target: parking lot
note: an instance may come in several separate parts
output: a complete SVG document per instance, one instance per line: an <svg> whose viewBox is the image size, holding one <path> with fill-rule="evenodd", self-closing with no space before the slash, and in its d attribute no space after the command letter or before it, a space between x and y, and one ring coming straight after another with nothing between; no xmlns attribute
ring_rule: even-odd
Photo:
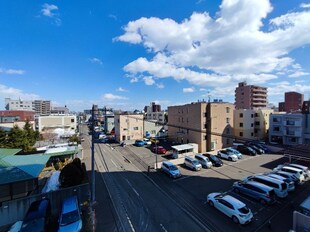
<svg viewBox="0 0 310 232"><path fill-rule="evenodd" d="M265 206L254 200L246 196L237 194L232 191L232 186L234 182L242 179L250 175L272 171L278 165L289 161L288 159L279 154L263 154L265 155L250 156L244 155L243 158L235 162L223 160L224 165L221 167L213 167L210 169L202 169L199 171L193 171L187 168L183 164L177 165L183 177L171 181L183 188L185 192L189 193L195 198L201 202L201 206L210 214L210 219L214 224L218 225L220 229L226 231L228 227L230 231L266 231L266 229L271 229L274 231L287 231L292 228L293 212L297 207L310 193L310 189L308 181L300 185L284 199L277 199L277 203L271 206ZM224 192L229 194L245 203L253 212L254 218L250 224L243 226L234 224L230 219L216 209L212 208L207 204L206 199L207 195L212 192ZM147 163L151 166L154 166L156 156L150 149L143 147L127 146L131 151L138 155ZM157 161L166 160L165 156L157 155ZM163 178L166 178L163 174Z"/></svg>

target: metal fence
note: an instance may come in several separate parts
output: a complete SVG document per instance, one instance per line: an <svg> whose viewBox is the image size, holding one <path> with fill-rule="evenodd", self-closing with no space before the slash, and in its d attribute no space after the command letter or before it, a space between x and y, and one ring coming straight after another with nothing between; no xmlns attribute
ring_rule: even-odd
<svg viewBox="0 0 310 232"><path fill-rule="evenodd" d="M0 209L0 229L6 226L14 223L17 221L22 221L31 203L37 200L44 199L42 198L47 198L51 201L52 215L54 216L58 215L61 209L61 204L63 199L69 196L75 195L78 197L80 204L84 204L89 202L90 196L90 192L89 183L85 183L80 185L42 194L33 195L19 199L14 200L2 203Z"/></svg>

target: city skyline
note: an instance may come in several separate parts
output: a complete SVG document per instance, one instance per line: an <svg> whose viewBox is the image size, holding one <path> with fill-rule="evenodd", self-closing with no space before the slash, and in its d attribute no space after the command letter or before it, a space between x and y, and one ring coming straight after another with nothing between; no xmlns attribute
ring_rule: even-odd
<svg viewBox="0 0 310 232"><path fill-rule="evenodd" d="M252 0L254 1L238 0L211 1L201 0L179 1L175 0L141 1L135 0L130 2L107 0L108 1L76 2L72 5L69 1L48 1L44 2L6 1L1 2L0 26L3 32L0 41L0 103L4 109L4 98L31 100L39 99L51 100L54 106L66 106L73 111L80 111L91 108L92 104L127 110L142 109L151 102L157 102L164 109L171 105L184 104L203 99L221 99L234 104L235 89L239 82L245 81L250 85L268 87L268 101L276 105L284 100L284 92L295 91L304 94L306 101L310 96L310 65L307 59L310 49L310 1Z"/></svg>

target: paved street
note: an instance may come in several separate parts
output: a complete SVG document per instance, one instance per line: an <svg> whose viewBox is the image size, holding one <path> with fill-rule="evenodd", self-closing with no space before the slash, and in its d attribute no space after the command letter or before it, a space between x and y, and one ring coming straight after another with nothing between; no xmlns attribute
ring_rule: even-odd
<svg viewBox="0 0 310 232"><path fill-rule="evenodd" d="M234 162L224 161L225 165L219 168L206 169L196 172L186 169L180 164L179 168L183 176L179 179L173 180L162 173L152 170L148 174L146 165L153 166L156 157L148 148L131 146L121 147L116 145L102 144L96 144L95 150L97 167L96 184L96 198L97 202L96 211L96 231L187 231L191 230L198 231L265 231L271 227L273 231L288 231L292 225L292 212L304 198L309 195L310 190L309 183L301 185L285 199L280 199L275 206L264 206L244 196L235 194L231 190L232 183L249 175L268 171L287 160L280 155L265 155L253 157L246 156L241 160ZM249 225L243 226L234 224L232 220L206 204L206 198L207 194L214 191L227 192L245 203L251 208L255 218ZM83 143L85 159L88 168L90 163L90 150L87 146L88 139ZM159 156L158 160L165 159Z"/></svg>

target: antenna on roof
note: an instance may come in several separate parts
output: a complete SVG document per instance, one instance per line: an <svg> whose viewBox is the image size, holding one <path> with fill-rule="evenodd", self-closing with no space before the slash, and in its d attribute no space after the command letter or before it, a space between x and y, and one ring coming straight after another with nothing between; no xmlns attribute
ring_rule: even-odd
<svg viewBox="0 0 310 232"><path fill-rule="evenodd" d="M211 98L210 91L208 91L208 102L210 103L211 102Z"/></svg>

